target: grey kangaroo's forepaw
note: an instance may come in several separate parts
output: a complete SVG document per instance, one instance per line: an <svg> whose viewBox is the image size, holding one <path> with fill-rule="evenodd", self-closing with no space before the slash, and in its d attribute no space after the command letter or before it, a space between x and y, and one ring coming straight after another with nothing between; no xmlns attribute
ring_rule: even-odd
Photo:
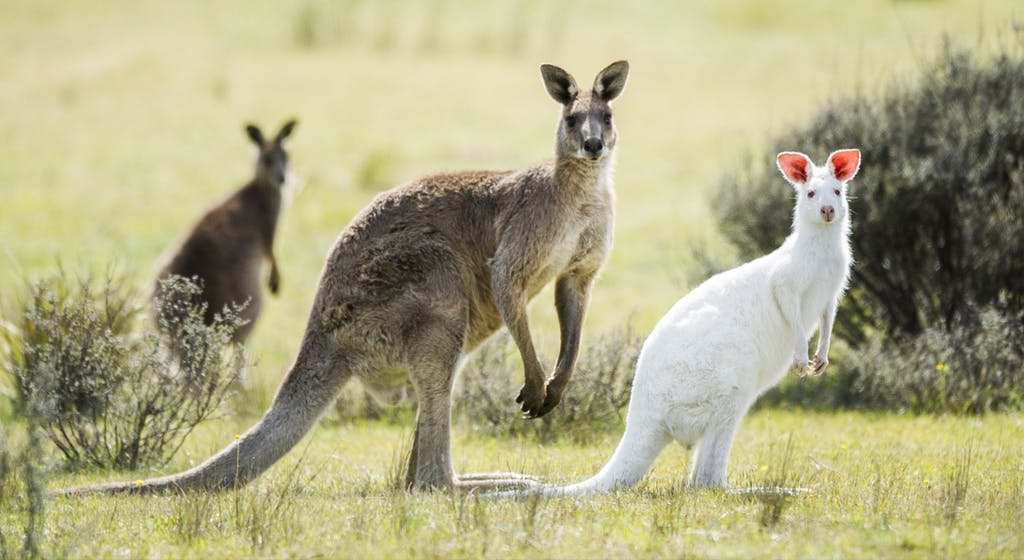
<svg viewBox="0 0 1024 560"><path fill-rule="evenodd" d="M535 413L534 418L542 417L552 410L560 403L563 394L564 386L553 384L549 382L546 388L546 394L544 402L540 409Z"/></svg>
<svg viewBox="0 0 1024 560"><path fill-rule="evenodd" d="M542 413L539 413L545 404L546 392L544 385L535 385L527 383L521 390L515 401L521 404L521 409L524 414L524 418L538 418Z"/></svg>

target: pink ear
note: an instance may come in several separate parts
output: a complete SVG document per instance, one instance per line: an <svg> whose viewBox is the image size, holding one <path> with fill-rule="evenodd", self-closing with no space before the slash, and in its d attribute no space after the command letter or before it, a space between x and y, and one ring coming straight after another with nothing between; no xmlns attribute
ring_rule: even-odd
<svg viewBox="0 0 1024 560"><path fill-rule="evenodd" d="M838 181L847 181L853 178L858 171L861 159L861 155L859 149L845 149L833 152L829 157L829 161L833 175Z"/></svg>
<svg viewBox="0 0 1024 560"><path fill-rule="evenodd" d="M777 157L777 164L779 169L789 182L796 184L801 184L806 182L808 177L808 169L811 164L810 159L804 154L797 152L782 152Z"/></svg>

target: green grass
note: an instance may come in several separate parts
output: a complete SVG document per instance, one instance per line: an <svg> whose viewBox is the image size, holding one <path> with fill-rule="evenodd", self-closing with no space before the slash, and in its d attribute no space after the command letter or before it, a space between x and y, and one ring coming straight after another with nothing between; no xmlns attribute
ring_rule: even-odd
<svg viewBox="0 0 1024 560"><path fill-rule="evenodd" d="M734 487L766 486L780 478L810 491L783 501L773 523L771 498L683 490L679 485L687 473L688 452L678 446L669 447L640 488L587 499L558 499L517 502L481 502L464 496L409 494L394 489L393 475L408 438L408 429L380 423L320 427L302 446L251 487L217 496L55 499L47 503L47 555L108 556L130 550L133 557L239 556L414 557L585 557L662 556L864 558L893 557L1016 557L1024 548L1018 525L1024 510L1024 468L1019 451L1024 425L1020 417L996 415L979 420L760 410L743 423L733 453L730 477ZM480 439L459 429L454 447L457 469L466 473L512 469L544 475L548 481L566 483L592 476L607 459L619 436L610 434L592 445L557 444L541 447L530 441ZM169 469L184 467L232 438L229 425L198 437ZM58 477L52 487L110 478L109 473ZM778 471L790 445L787 473Z"/></svg>
<svg viewBox="0 0 1024 560"><path fill-rule="evenodd" d="M0 0L0 301L12 302L23 278L49 272L57 262L101 271L114 260L147 283L155 261L205 208L248 179L251 153L241 126L250 119L272 128L291 115L301 119L291 149L300 187L280 226L277 249L282 275L282 295L268 302L253 339L252 393L241 417L207 426L192 438L168 470L199 462L247 426L265 405L297 348L324 256L343 225L383 187L439 169L512 168L550 158L557 108L542 89L537 66L550 61L571 70L584 85L605 64L620 57L631 60L630 84L616 106L621 139L616 181L619 195L615 251L595 291L586 329L593 335L632 318L643 333L694 283L690 243L703 242L726 263L733 257L714 229L707 198L722 173L750 157L771 166L765 139L807 118L818 104L833 96L880 90L884 83L921 68L947 31L957 42L987 50L1013 36L1008 24L1020 9L1015 0L827 3L731 0L696 6L667 0L649 3L432 0L409 6L393 0L181 3L137 1ZM48 503L45 551L81 556L412 555L562 556L700 555L723 556L1021 556L1017 522L1022 510L1021 416L969 419L761 412L745 422L734 454L732 480L741 485L763 481L793 434L792 476L814 491L784 507L775 526L761 527L762 504L724 494L675 491L687 455L667 452L644 489L595 500L481 504L444 496L406 496L387 485L409 432L380 422L319 428L304 455L297 450L254 487L225 497L59 500ZM614 447L617 433L586 447L462 437L455 442L459 470L522 470L569 482L595 473ZM550 356L558 346L550 293L545 291L531 310L538 346ZM49 487L114 477L107 472L55 477ZM947 506L965 485L960 509Z"/></svg>

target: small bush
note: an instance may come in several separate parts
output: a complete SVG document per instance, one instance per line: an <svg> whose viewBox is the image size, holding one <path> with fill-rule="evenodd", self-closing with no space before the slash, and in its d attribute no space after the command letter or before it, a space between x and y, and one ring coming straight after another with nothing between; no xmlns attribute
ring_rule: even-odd
<svg viewBox="0 0 1024 560"><path fill-rule="evenodd" d="M193 428L216 411L242 366L242 354L228 350L231 333L242 323L236 311L228 311L208 326L203 323L204 307L190 304L186 312L158 326L145 320L143 300L122 278L109 274L101 281L83 278L70 279L63 270L48 278L28 284L27 292L13 323L6 323L1 336L7 347L5 366L12 384L16 410L38 425L65 457L69 467L93 466L126 469L167 463ZM165 301L189 301L199 288L191 282L177 277L162 284ZM185 352L179 363L163 346L161 332L168 333Z"/></svg>
<svg viewBox="0 0 1024 560"><path fill-rule="evenodd" d="M1024 402L1024 337L1021 327L1024 322L1024 314L1010 314L993 307L971 316L974 320L961 322L948 329L940 324L928 328L921 334L898 345L887 344L879 338L874 338L858 364L850 395L864 406L925 412L982 413L993 411L1019 409Z"/></svg>
<svg viewBox="0 0 1024 560"><path fill-rule="evenodd" d="M462 373L460 385L456 389L454 408L456 417L465 419L475 429L494 436L522 435L549 442L566 433L576 441L587 441L595 435L621 426L624 408L628 405L632 380L642 340L627 327L603 335L596 340L584 345L572 380L559 405L544 417L533 420L522 419L515 397L522 383L522 368L520 356L510 337L503 333L480 348Z"/></svg>
<svg viewBox="0 0 1024 560"><path fill-rule="evenodd" d="M1024 183L1024 57L1019 46L988 59L945 45L937 59L926 67L914 85L896 84L877 98L858 97L831 102L805 127L772 141L774 151L801 149L820 162L833 148L860 147L865 155L860 172L851 187L852 243L855 262L849 290L838 312L834 333L856 351L853 356L872 355L883 361L853 364L865 375L844 405L874 404L925 411L958 409L974 412L998 408L1018 399L991 371L1009 372L1019 361L1009 354L986 350L989 360L1010 360L1002 363L968 364L938 376L934 369L938 359L928 352L946 343L950 355L974 356L981 350L969 344L993 345L985 333L970 331L992 322L979 314L995 305L1008 317L1017 317L1024 309ZM767 160L755 168L724 179L713 204L721 230L739 249L743 259L758 256L776 248L790 231L792 191ZM1024 323L1004 323L1007 341L1024 341ZM925 391L928 382L944 383L943 387ZM893 360L886 374L884 360Z"/></svg>

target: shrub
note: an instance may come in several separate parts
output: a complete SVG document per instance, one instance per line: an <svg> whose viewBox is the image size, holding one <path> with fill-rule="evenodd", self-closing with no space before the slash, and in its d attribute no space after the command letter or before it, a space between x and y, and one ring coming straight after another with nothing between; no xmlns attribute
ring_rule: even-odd
<svg viewBox="0 0 1024 560"><path fill-rule="evenodd" d="M629 327L604 334L589 344L584 344L573 378L559 405L541 419L523 420L514 398L522 382L522 366L518 351L506 332L483 345L466 366L456 389L454 415L465 420L476 430L495 436L522 435L549 442L566 433L576 441L585 441L602 432L621 427L623 411L628 404L632 380L642 341Z"/></svg>
<svg viewBox="0 0 1024 560"><path fill-rule="evenodd" d="M100 281L80 277L73 280L62 270L49 278L30 283L14 322L5 324L2 335L7 347L5 366L12 384L16 410L36 422L73 468L89 465L109 468L130 469L167 463L193 428L217 410L242 366L241 352L227 352L231 333L242 323L236 311L228 310L208 326L203 323L204 307L191 304L177 319L156 325L144 320L142 298L120 277L109 274ZM162 284L165 301L188 301L200 289L191 282L177 277ZM179 364L163 347L161 329L186 351Z"/></svg>
<svg viewBox="0 0 1024 560"><path fill-rule="evenodd" d="M857 368L850 395L865 406L904 409L916 412L946 411L961 413L976 413L1019 408L1024 397L1024 340L1021 329L1024 314L1011 315L996 308L990 308L973 315L971 322L965 321L948 328L941 324L931 326L918 336L899 345L891 345L878 338L873 339Z"/></svg>
<svg viewBox="0 0 1024 560"><path fill-rule="evenodd" d="M781 136L772 143L775 151L799 149L820 161L832 148L859 147L865 152L862 168L851 189L854 264L849 291L839 311L834 332L858 352L870 347L876 356L887 355L914 372L936 365L924 350L933 346L937 337L959 346L975 342L969 329L987 324L980 311L995 306L1008 317L1018 317L1024 308L1024 192L1024 57L1019 46L988 59L946 45L913 85L895 84L878 98L857 97L832 102L819 112L808 126ZM790 189L771 165L758 165L756 170L724 178L713 204L721 229L746 259L775 249L789 232L791 206ZM970 365L949 373L960 396L925 400L980 411L1003 405L971 400L985 393L992 378L978 369L988 367L1008 372L1014 359L995 352L992 358L1012 360L1001 364ZM872 378L863 380L851 395L869 402L929 411L903 383L877 383L882 373L874 364L861 369ZM1010 340L1021 341L1023 325L1005 323ZM951 351L968 356L978 349L956 346ZM884 390L908 389L906 394L875 394ZM889 377L907 374L890 368Z"/></svg>

